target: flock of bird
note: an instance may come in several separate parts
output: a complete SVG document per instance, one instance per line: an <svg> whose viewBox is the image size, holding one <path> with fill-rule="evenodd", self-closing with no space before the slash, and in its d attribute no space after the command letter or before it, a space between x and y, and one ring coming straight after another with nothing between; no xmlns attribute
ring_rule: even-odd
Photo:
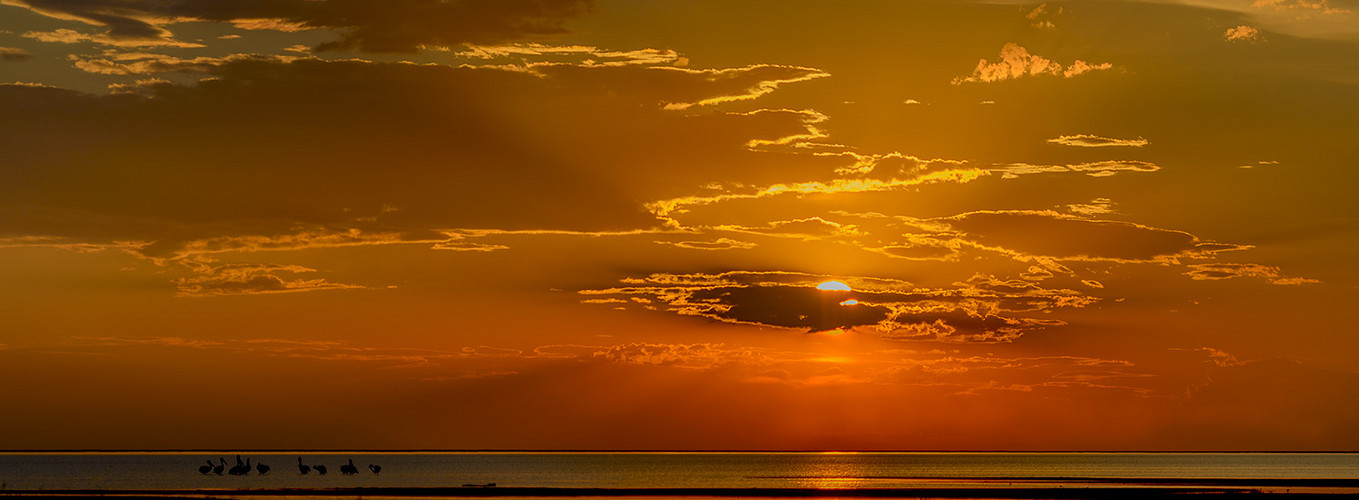
<svg viewBox="0 0 1359 500"><path fill-rule="evenodd" d="M262 475L267 474L272 469L267 464L259 463L252 467L249 458L242 461L241 456L236 455L236 465L228 469L225 458L219 457L220 463L214 464L211 460L207 460L205 465L199 466L198 471L203 475L213 474L220 475L227 474L240 476L249 474L253 469ZM328 473L326 465L307 465L302 463L302 457L298 457L298 467L300 474L305 475L314 470L320 475L324 475ZM347 475L359 474L359 469L354 465L353 460L349 459L348 463L340 466L340 473ZM374 474L379 474L383 468L379 465L369 464L368 469Z"/></svg>

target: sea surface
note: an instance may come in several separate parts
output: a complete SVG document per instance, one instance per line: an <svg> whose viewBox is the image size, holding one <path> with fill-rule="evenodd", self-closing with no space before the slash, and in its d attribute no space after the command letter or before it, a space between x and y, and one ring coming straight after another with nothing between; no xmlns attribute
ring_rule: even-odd
<svg viewBox="0 0 1359 500"><path fill-rule="evenodd" d="M495 483L500 487L588 488L950 488L1019 481L1028 484L1060 484L1081 479L1359 479L1359 453L755 453L610 453L448 452L444 453L302 452L219 452L157 453L0 453L0 488L6 491L68 489L143 490L392 487L459 487L465 484ZM265 463L272 469L265 475L253 470L245 476L199 474L199 466L225 459L229 470L238 455L254 464ZM329 474L299 473L298 458L307 466L326 465ZM340 467L351 460L360 469L357 475L342 475ZM382 466L379 475L370 472L369 463Z"/></svg>

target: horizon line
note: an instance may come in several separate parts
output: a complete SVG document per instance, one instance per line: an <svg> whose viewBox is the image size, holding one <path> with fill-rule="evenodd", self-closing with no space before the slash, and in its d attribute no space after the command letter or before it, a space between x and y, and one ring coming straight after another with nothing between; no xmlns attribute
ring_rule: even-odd
<svg viewBox="0 0 1359 500"><path fill-rule="evenodd" d="M70 449L53 448L49 449L0 449L0 453L232 453L561 453L623 453L690 454L713 453L781 454L808 453L831 454L914 453L1003 453L1024 454L1028 453L1051 454L1071 453L1086 454L1348 454L1359 453L1359 450L1018 450L996 449L988 450L908 449L886 450L815 449L764 450L760 449L543 449L489 448L481 449L401 448L381 449L371 448L341 449L244 448L240 449L192 448L176 449L172 448L140 449L98 448Z"/></svg>

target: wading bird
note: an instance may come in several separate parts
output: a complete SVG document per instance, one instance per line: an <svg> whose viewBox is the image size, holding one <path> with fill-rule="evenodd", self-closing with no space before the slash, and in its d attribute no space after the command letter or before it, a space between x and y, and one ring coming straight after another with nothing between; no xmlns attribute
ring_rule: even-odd
<svg viewBox="0 0 1359 500"><path fill-rule="evenodd" d="M298 456L298 467L301 475L307 474L311 471L311 467L302 463L302 458Z"/></svg>
<svg viewBox="0 0 1359 500"><path fill-rule="evenodd" d="M340 469L341 473L345 475L349 475L358 474L358 469L353 463L352 459L349 459L347 464L341 466Z"/></svg>

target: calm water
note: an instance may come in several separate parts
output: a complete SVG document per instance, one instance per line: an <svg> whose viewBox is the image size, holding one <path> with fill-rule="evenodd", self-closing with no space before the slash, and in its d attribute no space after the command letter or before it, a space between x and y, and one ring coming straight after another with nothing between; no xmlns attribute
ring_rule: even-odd
<svg viewBox="0 0 1359 500"><path fill-rule="evenodd" d="M229 467L235 464L235 452L177 453L0 454L0 481L7 490L65 489L144 489L297 488L375 486L456 486L467 483L495 483L499 486L550 487L811 487L830 488L940 486L968 483L965 478L988 479L1040 477L1083 478L1359 478L1359 454L1234 454L972 453L872 453L850 454L792 453L253 453L241 455L273 468L268 475L229 476L201 475L197 469L209 459L226 458ZM308 465L325 464L330 473L301 475L296 464L300 455ZM345 477L338 469L351 458L362 474ZM381 464L381 475L369 473L367 464ZM960 480L924 480L920 478L964 478Z"/></svg>

